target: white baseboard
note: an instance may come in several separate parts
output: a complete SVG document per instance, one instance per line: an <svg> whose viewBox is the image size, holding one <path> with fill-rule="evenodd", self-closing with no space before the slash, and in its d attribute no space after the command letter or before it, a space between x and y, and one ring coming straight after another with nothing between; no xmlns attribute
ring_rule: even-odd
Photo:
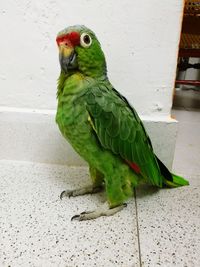
<svg viewBox="0 0 200 267"><path fill-rule="evenodd" d="M36 110L0 107L0 159L29 161L46 163L76 165L82 165L86 163L76 154L68 143L63 139L55 122L55 111L51 110ZM152 119L148 117L141 117L145 125L145 127L152 141L155 152L162 161L171 169L174 153L177 131L177 121L171 118L161 119Z"/></svg>

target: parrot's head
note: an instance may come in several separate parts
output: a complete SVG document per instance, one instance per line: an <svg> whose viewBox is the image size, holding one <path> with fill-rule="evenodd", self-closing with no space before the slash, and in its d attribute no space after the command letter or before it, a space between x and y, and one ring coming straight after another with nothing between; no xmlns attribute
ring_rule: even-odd
<svg viewBox="0 0 200 267"><path fill-rule="evenodd" d="M71 26L66 28L58 33L56 40L59 50L59 58L61 69L64 73L68 74L72 74L78 72L79 72L86 76L95 77L100 77L106 74L107 70L106 69L106 63L103 51L102 50L100 44L95 35L92 31L84 26L80 25Z"/></svg>

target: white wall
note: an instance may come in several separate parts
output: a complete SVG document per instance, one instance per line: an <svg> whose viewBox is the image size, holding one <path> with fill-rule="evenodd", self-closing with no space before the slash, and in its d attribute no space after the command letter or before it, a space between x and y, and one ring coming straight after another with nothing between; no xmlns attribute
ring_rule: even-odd
<svg viewBox="0 0 200 267"><path fill-rule="evenodd" d="M44 0L40 1L22 0L2 0L0 7L0 117L0 159L23 160L54 163L83 164L81 160L61 136L55 122L56 96L56 81L60 71L58 60L58 53L55 40L57 32L70 25L79 24L84 24L92 29L97 34L107 58L108 72L111 81L117 90L126 96L142 117L153 144L156 153L167 166L171 168L174 152L177 129L177 122L170 118L170 113L176 68L176 62L183 4L183 0L145 0L141 1L131 0L72 0Z"/></svg>
<svg viewBox="0 0 200 267"><path fill-rule="evenodd" d="M177 50L181 23L181 14L183 6L183 0L145 0L141 1L131 0L122 1L118 0L77 0L71 1L45 0L41 1L19 0L2 0L0 12L0 32L1 36L0 47L0 106L16 107L21 108L56 109L56 80L59 74L58 58L55 37L58 31L67 26L75 24L84 24L95 31L101 43L107 59L109 77L117 90L124 94L141 114L149 116L168 116L170 112L176 65Z"/></svg>

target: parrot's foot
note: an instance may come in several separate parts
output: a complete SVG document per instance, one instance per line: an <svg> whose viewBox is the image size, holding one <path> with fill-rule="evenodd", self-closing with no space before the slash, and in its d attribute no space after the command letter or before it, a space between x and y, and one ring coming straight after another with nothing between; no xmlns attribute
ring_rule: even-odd
<svg viewBox="0 0 200 267"><path fill-rule="evenodd" d="M95 219L101 216L109 216L113 215L128 205L125 203L119 206L112 208L111 209L106 201L102 206L98 207L95 211L87 212L83 212L78 215L73 216L71 219L72 220L76 220L80 221L87 220Z"/></svg>
<svg viewBox="0 0 200 267"><path fill-rule="evenodd" d="M60 195L60 199L61 199L65 196L68 197L72 197L79 196L92 193L96 193L102 191L103 187L104 186L96 186L96 187L91 185L83 188L72 190L67 190L63 191Z"/></svg>

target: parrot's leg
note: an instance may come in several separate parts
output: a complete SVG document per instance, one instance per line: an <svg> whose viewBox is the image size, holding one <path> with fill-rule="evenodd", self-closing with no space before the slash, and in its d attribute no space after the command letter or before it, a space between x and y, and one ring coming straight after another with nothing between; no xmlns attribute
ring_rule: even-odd
<svg viewBox="0 0 200 267"><path fill-rule="evenodd" d="M90 175L91 178L94 185L95 186L102 186L102 184L104 181L104 176L99 170L94 167L90 165L89 169Z"/></svg>
<svg viewBox="0 0 200 267"><path fill-rule="evenodd" d="M60 198L61 200L64 196L68 197L72 197L79 196L87 194L91 194L99 192L103 190L103 186L98 186L90 185L79 189L69 190L65 190L60 194Z"/></svg>
<svg viewBox="0 0 200 267"><path fill-rule="evenodd" d="M110 208L108 202L105 202L104 204L98 207L95 211L87 212L83 212L78 215L73 216L71 219L72 220L76 220L80 221L87 220L95 219L101 216L109 216L113 215L118 212L122 210L123 208L127 206L127 204L123 204L113 208Z"/></svg>
<svg viewBox="0 0 200 267"><path fill-rule="evenodd" d="M87 186L79 189L71 190L66 190L61 193L60 198L61 200L64 196L68 197L72 197L79 196L87 194L91 194L96 193L102 191L104 187L103 184L103 173L102 175L97 169L90 165L90 166L89 170L90 174L93 184L94 185Z"/></svg>

